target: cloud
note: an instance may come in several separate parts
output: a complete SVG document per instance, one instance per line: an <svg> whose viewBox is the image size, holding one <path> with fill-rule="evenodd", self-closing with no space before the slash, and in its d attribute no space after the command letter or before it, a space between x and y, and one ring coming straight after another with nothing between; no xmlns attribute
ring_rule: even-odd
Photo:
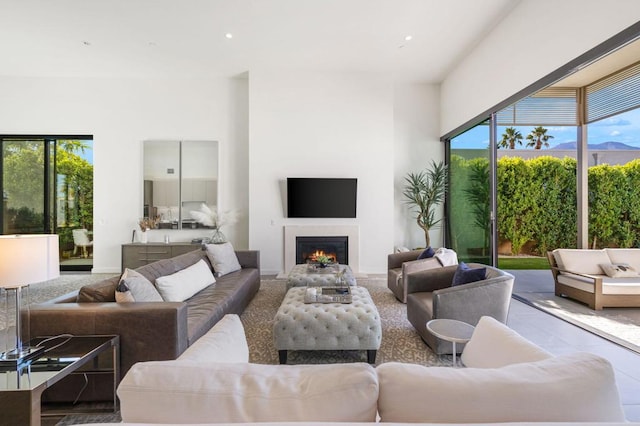
<svg viewBox="0 0 640 426"><path fill-rule="evenodd" d="M609 132L609 135L614 137L617 136L621 135L622 133L620 131L616 130Z"/></svg>
<svg viewBox="0 0 640 426"><path fill-rule="evenodd" d="M627 126L632 124L630 120L618 118L612 117L614 118L610 118L593 123L594 126Z"/></svg>

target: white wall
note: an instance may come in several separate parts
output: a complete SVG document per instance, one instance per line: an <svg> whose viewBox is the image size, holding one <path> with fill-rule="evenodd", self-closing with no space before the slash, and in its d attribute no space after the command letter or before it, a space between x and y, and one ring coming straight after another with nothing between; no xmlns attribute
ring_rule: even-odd
<svg viewBox="0 0 640 426"><path fill-rule="evenodd" d="M94 272L120 272L120 244L131 241L132 230L137 228L137 220L142 214L142 141L149 139L177 139L216 140L220 142L221 206L226 209L246 206L247 192L238 193L237 188L247 188L246 157L246 80L239 79L183 80L168 80L29 78L0 77L0 91L3 95L3 101L0 105L0 132L6 134L90 134L94 136ZM185 241L199 235L200 231L170 231L172 241ZM233 242L240 248L247 248L246 232L241 231ZM157 231L150 236L150 241L161 241L166 231ZM247 229L246 211L245 218L237 227ZM234 238L234 228L225 231L230 238ZM232 168L221 165L225 161L234 164Z"/></svg>
<svg viewBox="0 0 640 426"><path fill-rule="evenodd" d="M402 195L405 175L409 172L417 172L425 169L433 161L440 161L444 159L444 144L439 141L439 122L440 118L439 103L439 86L435 85L415 83L396 83L394 90L394 150L397 154L394 158L394 247L402 246L412 248L425 246L425 239L423 231L418 227L415 221L415 215L409 208ZM440 248L444 243L442 228L430 231L431 245ZM438 217L442 216L444 206L440 206Z"/></svg>
<svg viewBox="0 0 640 426"><path fill-rule="evenodd" d="M358 225L360 229L360 273L382 273L386 271L386 256L393 248L394 171L393 86L390 76L373 74L315 73L293 73L280 71L251 72L249 80L250 142L249 160L250 170L250 247L261 250L261 262L263 273L280 273L284 267L283 254L283 225ZM357 219L286 219L284 186L287 177L358 177Z"/></svg>
<svg viewBox="0 0 640 426"><path fill-rule="evenodd" d="M609 38L635 23L640 15L640 1L634 0L603 1L599 0L522 0L514 9L446 78L441 87L441 134L445 134L579 56Z"/></svg>

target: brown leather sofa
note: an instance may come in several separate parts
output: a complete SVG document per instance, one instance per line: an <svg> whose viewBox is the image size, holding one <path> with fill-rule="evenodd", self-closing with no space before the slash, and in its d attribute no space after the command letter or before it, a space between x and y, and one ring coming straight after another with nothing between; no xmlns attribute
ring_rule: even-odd
<svg viewBox="0 0 640 426"><path fill-rule="evenodd" d="M120 279L117 275L45 303L33 305L30 311L30 336L53 336L67 333L77 335L120 335L120 377L124 376L134 363L143 361L175 359L226 314L241 314L260 288L260 274L259 251L235 251L243 269L217 278L216 283L206 288L184 302L151 302L115 303L115 289ZM174 273L203 259L211 266L204 250L197 250L169 259L161 260L135 269L154 283L156 278Z"/></svg>

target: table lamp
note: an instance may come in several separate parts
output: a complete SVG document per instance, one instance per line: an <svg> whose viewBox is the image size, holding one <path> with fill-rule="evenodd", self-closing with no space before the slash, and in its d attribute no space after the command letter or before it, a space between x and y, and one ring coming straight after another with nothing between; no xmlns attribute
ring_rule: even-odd
<svg viewBox="0 0 640 426"><path fill-rule="evenodd" d="M2 304L0 310L4 313L5 319L3 326L5 327L4 345L0 349L0 361L13 361L18 363L37 351L28 346L29 336L29 299L28 290L29 284L45 281L59 276L59 268L58 235L48 234L36 235L0 235L0 288Z"/></svg>

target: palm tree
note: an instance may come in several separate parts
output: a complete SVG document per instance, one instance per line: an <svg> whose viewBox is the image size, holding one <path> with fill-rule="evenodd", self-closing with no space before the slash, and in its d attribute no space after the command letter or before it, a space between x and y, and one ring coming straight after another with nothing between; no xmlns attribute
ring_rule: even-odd
<svg viewBox="0 0 640 426"><path fill-rule="evenodd" d="M503 133L502 138L499 142L498 147L503 148L515 149L516 142L518 145L522 145L523 136L516 128L512 127L505 128L505 133Z"/></svg>
<svg viewBox="0 0 640 426"><path fill-rule="evenodd" d="M548 148L549 146L548 140L554 137L546 134L548 129L541 126L537 126L539 127L534 128L531 132L526 138L529 142L527 143L526 147L533 146L537 150L541 149L543 145Z"/></svg>

